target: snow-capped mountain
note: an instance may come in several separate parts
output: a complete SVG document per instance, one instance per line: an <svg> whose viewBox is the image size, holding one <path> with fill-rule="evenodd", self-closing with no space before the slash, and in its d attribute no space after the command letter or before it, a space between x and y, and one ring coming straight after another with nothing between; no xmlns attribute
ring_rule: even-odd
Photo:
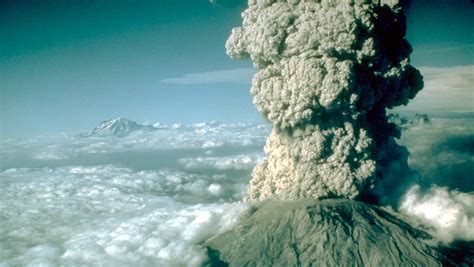
<svg viewBox="0 0 474 267"><path fill-rule="evenodd" d="M88 135L91 136L124 136L128 135L133 132L138 131L149 131L156 130L156 128L152 126L148 125L142 125L136 122L123 118L116 118L112 119L103 121L92 130Z"/></svg>

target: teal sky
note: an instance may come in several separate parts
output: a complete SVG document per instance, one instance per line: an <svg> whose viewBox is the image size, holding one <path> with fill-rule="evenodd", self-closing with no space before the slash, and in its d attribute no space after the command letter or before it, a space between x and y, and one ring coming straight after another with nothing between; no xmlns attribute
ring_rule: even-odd
<svg viewBox="0 0 474 267"><path fill-rule="evenodd" d="M215 120L224 122L259 121L260 117L253 107L249 93L251 70L250 62L229 59L225 53L224 43L231 29L241 23L240 14L247 4L240 0L187 0L131 1L94 0L4 1L0 2L0 137L28 136L52 132L66 132L92 129L101 120L114 117L125 117L140 122L193 122ZM414 0L408 12L408 38L414 49L412 60L415 66L448 67L474 64L474 5L468 0Z"/></svg>

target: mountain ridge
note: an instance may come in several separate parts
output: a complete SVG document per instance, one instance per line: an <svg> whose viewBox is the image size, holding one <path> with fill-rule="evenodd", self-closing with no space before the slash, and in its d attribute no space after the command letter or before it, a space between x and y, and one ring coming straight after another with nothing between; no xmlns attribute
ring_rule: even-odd
<svg viewBox="0 0 474 267"><path fill-rule="evenodd" d="M136 131L153 131L159 129L155 127L150 125L143 125L131 120L120 117L104 120L97 125L92 131L86 134L88 136L112 136L123 137L128 135Z"/></svg>
<svg viewBox="0 0 474 267"><path fill-rule="evenodd" d="M462 250L456 248L446 249L440 248L428 233L409 224L403 216L389 209L349 199L327 199L321 200L305 199L293 201L280 201L270 200L254 204L249 211L233 229L206 240L203 244L207 250L209 259L207 266L367 266L462 266L469 266L474 263L472 244Z"/></svg>

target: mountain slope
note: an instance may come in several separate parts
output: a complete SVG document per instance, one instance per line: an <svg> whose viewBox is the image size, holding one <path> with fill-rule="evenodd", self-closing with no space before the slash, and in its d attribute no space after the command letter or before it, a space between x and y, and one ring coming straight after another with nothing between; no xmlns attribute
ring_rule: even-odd
<svg viewBox="0 0 474 267"><path fill-rule="evenodd" d="M454 260L440 250L432 247L428 244L430 236L424 232L407 224L395 213L385 209L360 202L344 199L329 199L325 200L273 201L268 201L258 204L234 229L212 238L204 242L210 259L209 266L366 266L438 266L455 264L459 259Z"/></svg>

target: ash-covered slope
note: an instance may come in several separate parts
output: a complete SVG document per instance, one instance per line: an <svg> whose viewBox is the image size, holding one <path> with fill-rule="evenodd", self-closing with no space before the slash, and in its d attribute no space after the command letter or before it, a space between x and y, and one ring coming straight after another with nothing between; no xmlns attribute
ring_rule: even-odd
<svg viewBox="0 0 474 267"><path fill-rule="evenodd" d="M268 201L259 203L242 219L241 223L232 230L205 241L210 260L210 266L272 266L428 266L457 265L463 261L468 266L473 263L472 257L463 252L456 254L456 250L442 251L429 245L430 236L424 232L409 225L398 214L386 209L357 201L345 199L328 199L324 200Z"/></svg>

